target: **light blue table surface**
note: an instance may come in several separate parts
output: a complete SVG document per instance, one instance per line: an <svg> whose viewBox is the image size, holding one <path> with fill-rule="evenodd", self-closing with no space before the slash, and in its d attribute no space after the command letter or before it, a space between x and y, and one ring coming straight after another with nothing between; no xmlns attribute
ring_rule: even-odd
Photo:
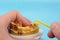
<svg viewBox="0 0 60 40"><path fill-rule="evenodd" d="M49 24L50 26L51 24L51 23L56 21L59 22L60 22L60 0L48 0L50 1L46 0L0 0L0 15L6 14L5 13L10 11L16 9L24 16L30 20L33 21L39 19L37 20L41 20ZM56 38L50 39L52 38L48 38L47 34L50 29L46 27L45 27L42 25L40 25L40 27L43 31L44 30L43 34L41 38L41 40L58 40Z"/></svg>

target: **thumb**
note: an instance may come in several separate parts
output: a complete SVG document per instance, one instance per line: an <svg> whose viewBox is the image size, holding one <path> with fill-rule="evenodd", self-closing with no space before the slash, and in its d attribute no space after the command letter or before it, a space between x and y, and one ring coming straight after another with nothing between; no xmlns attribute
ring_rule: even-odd
<svg viewBox="0 0 60 40"><path fill-rule="evenodd" d="M51 29L48 33L48 37L50 38L54 38L55 37Z"/></svg>

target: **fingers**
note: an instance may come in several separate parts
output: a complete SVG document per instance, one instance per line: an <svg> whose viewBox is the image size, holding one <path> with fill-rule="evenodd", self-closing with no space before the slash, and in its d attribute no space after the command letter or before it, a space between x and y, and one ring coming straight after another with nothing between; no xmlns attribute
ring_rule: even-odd
<svg viewBox="0 0 60 40"><path fill-rule="evenodd" d="M52 31L55 36L55 37L60 38L60 23L58 22L54 22L53 24L52 22L51 29Z"/></svg>
<svg viewBox="0 0 60 40"><path fill-rule="evenodd" d="M51 26L51 29L54 30L58 29L58 27L60 30L60 28L59 28L60 24L59 22L53 22Z"/></svg>
<svg viewBox="0 0 60 40"><path fill-rule="evenodd" d="M50 38L54 38L55 37L52 31L50 30L48 33L48 37Z"/></svg>
<svg viewBox="0 0 60 40"><path fill-rule="evenodd" d="M9 24L11 21L15 21L15 20L24 25L24 26L32 24L31 23L28 19L24 18L20 13L19 15L19 12L15 10L11 11L2 16L0 16L0 31L3 31L1 32L3 36L4 35L6 34L6 38L8 36L9 37L7 28Z"/></svg>
<svg viewBox="0 0 60 40"><path fill-rule="evenodd" d="M22 25L25 26L31 25L31 20L30 22L27 18L24 17L23 21L22 19Z"/></svg>
<svg viewBox="0 0 60 40"><path fill-rule="evenodd" d="M10 12L9 12L2 16L1 24L2 23L4 22L5 26L7 25L12 21L16 20L20 23L21 23L21 21L24 26L32 24L31 23L28 19L24 18L20 13L19 15L19 12L15 10L14 10Z"/></svg>
<svg viewBox="0 0 60 40"><path fill-rule="evenodd" d="M17 21L21 21L23 26L26 26L31 25L31 21L21 15L20 17L20 14L17 14ZM20 18L20 19L19 20L19 18Z"/></svg>
<svg viewBox="0 0 60 40"><path fill-rule="evenodd" d="M57 37L57 39L60 35L60 30L59 32L60 28L60 23L56 22L54 22L53 24L52 22L51 29L48 34L49 37L52 38Z"/></svg>

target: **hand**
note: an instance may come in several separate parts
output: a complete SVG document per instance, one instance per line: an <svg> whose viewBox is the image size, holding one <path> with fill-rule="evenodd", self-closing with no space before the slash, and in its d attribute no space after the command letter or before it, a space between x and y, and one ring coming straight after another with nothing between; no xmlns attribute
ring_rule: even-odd
<svg viewBox="0 0 60 40"><path fill-rule="evenodd" d="M59 39L57 40L60 40L60 23L58 22L54 22L53 24L52 22L51 29L48 34L48 35L50 38L54 38L55 37Z"/></svg>
<svg viewBox="0 0 60 40"><path fill-rule="evenodd" d="M8 29L7 28L9 24L11 21L15 21L15 20L22 24L24 26L31 25L31 22L20 14L19 13L19 12L15 10L10 12L9 12L4 15L0 17L0 40L15 40L13 39L9 36Z"/></svg>

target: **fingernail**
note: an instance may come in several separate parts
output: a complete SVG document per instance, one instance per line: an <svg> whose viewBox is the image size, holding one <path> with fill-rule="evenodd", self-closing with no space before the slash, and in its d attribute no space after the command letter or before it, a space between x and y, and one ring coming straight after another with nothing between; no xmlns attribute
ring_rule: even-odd
<svg viewBox="0 0 60 40"><path fill-rule="evenodd" d="M57 29L59 27L57 25L53 25L52 28L53 29Z"/></svg>

